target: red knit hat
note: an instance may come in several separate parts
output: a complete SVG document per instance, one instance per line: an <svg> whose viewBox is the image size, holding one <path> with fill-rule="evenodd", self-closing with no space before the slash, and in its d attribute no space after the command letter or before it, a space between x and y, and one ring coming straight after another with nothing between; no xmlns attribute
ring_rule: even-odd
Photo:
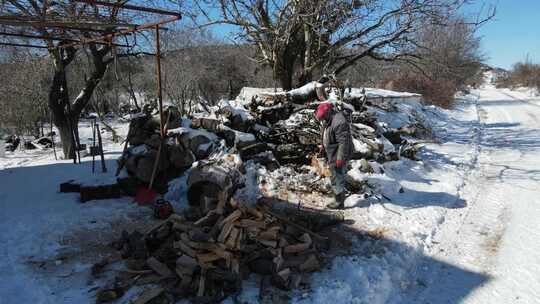
<svg viewBox="0 0 540 304"><path fill-rule="evenodd" d="M317 120L321 120L327 115L328 111L332 109L332 104L327 102L325 103L323 103L319 104L315 113L315 118L316 116Z"/></svg>

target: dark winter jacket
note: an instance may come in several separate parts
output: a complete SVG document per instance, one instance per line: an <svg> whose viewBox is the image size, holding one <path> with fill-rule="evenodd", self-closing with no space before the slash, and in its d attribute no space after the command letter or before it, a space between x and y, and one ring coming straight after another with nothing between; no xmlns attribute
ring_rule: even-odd
<svg viewBox="0 0 540 304"><path fill-rule="evenodd" d="M323 145L328 162L334 163L339 159L347 161L352 157L353 151L353 143L350 129L350 125L343 113L341 111L333 113L327 125L323 129Z"/></svg>

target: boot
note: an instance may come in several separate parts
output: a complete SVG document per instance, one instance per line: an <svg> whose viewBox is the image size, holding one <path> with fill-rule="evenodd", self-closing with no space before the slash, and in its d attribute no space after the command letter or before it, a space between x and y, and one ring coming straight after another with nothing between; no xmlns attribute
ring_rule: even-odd
<svg viewBox="0 0 540 304"><path fill-rule="evenodd" d="M343 192L335 196L335 201L327 205L327 208L330 209L344 209L345 193L346 192Z"/></svg>

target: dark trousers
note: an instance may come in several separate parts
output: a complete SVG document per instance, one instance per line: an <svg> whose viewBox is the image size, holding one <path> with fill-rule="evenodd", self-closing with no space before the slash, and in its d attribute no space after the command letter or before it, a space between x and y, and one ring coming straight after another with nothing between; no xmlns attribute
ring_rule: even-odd
<svg viewBox="0 0 540 304"><path fill-rule="evenodd" d="M331 178L331 183L333 191L336 196L340 194L345 192L345 180L346 164L345 164L339 168L336 167L335 162L334 164L330 164Z"/></svg>

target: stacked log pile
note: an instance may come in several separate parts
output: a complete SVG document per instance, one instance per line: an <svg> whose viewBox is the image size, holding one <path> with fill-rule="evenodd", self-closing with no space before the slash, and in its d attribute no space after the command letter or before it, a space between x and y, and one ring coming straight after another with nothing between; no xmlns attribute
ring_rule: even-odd
<svg viewBox="0 0 540 304"><path fill-rule="evenodd" d="M282 167L290 167L298 171L304 165L312 165L314 158L322 158L319 147L321 143L320 126L313 116L314 109L328 94L320 83L313 83L301 88L286 92L252 94L249 101L221 101L213 106L206 106L189 119L183 118L175 107L169 107L162 116L169 118L164 123L168 130L163 144L161 139L159 115L152 115L151 110L147 108L131 121L127 140L129 145L118 161L118 167L124 170L116 185L110 185L112 190L92 189L84 197L83 201L123 195L134 195L137 189L150 183L154 166L158 157L157 172L153 189L162 194L167 192L169 181L183 174L197 161L213 158L212 155L229 154L239 155L243 162L251 161L266 167L270 172ZM354 147L353 159L375 160L381 163L405 157L416 159L417 146L408 142L406 138L418 137L427 139L430 135L429 130L418 123L404 126L400 128L391 128L378 121L375 111L368 111L368 107L376 106L364 99L341 94L343 99L338 105L350 118ZM376 105L379 109L396 110L391 100L380 102Z"/></svg>
<svg viewBox="0 0 540 304"><path fill-rule="evenodd" d="M194 162L206 159L211 155L223 151L227 153L238 154L244 162L250 160L260 164L271 170L284 166L298 167L311 164L313 157L318 155L321 139L319 123L313 118L313 111L320 102L316 99L325 98L327 94L321 91L323 87L316 84L288 92L253 95L251 101L240 104L236 101L222 101L212 107L205 107L205 112L197 113L190 121L182 120L178 111L172 107L166 110L164 116L169 118L166 124L169 130L165 146L160 152L155 185L157 191L163 193L167 191L167 182L185 172ZM370 103L358 98L348 98L341 106L350 118L355 150L353 158L373 160L382 162L399 159L401 156L416 159L417 146L408 143L404 138L418 136L427 137L430 131L418 124L396 129L389 128L379 123L374 113L366 110ZM119 160L119 167L125 168L128 174L118 181L125 193L132 195L136 186L149 183L161 143L159 117L151 114L147 111L131 121L128 139L130 147ZM379 108L394 109L391 105L377 104ZM305 98L316 98L312 101Z"/></svg>
<svg viewBox="0 0 540 304"><path fill-rule="evenodd" d="M276 287L287 290L299 288L303 282L304 275L320 269L323 262L324 252L329 249L329 243L326 238L307 228L316 229L342 221L344 217L340 214L298 210L292 211L273 208L277 203L262 198L253 208L232 199L220 199L216 207L199 218L194 218L188 213L181 215L175 214L144 233L136 231L130 233L124 232L121 239L117 244L125 261L125 268L120 272L130 274L130 284L121 284L118 279L114 286L99 290L97 298L99 302L106 302L120 296L133 284L156 283L160 286L144 293L134 303L146 303L150 293L154 298L160 297L174 301L180 298L189 298L198 302L217 303L240 290L242 286L241 282L253 273L271 278L272 284Z"/></svg>

